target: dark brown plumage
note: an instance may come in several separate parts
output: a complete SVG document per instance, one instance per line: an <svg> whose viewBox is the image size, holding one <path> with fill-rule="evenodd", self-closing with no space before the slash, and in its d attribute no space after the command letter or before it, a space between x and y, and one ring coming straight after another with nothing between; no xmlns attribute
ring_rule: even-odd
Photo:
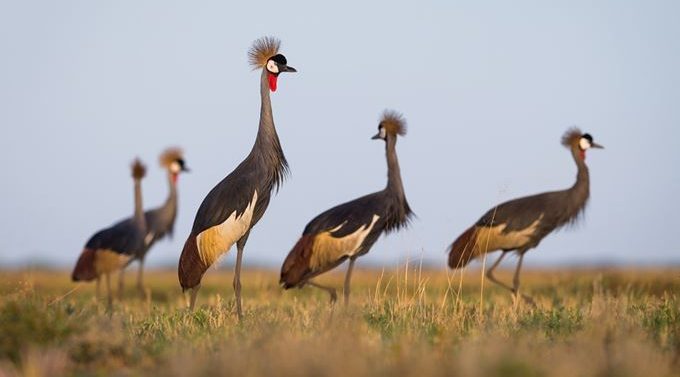
<svg viewBox="0 0 680 377"><path fill-rule="evenodd" d="M454 241L449 249L448 265L454 269L466 266L472 259L497 250L502 250L502 254L487 272L487 277L492 281L508 289L517 297L519 288L519 277L523 256L528 250L536 247L545 236L557 229L578 220L585 208L589 197L589 173L585 161L585 155L588 148L603 148L594 142L590 134L585 134L573 127L564 134L561 141L563 145L569 149L577 166L577 178L575 184L569 189L538 194L508 201L492 208L479 219L476 224L466 230ZM512 288L494 278L493 272L505 255L511 251L516 251L519 256Z"/></svg>

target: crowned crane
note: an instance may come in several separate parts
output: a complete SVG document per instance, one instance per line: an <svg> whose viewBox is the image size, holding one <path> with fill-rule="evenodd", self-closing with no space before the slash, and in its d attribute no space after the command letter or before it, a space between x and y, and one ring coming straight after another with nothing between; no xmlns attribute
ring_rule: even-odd
<svg viewBox="0 0 680 377"><path fill-rule="evenodd" d="M283 153L273 120L270 93L276 91L279 74L285 72L297 72L294 68L287 65L287 60L279 51L280 41L272 37L264 37L255 41L249 52L249 61L254 69L261 69L260 84L261 106L259 127L254 145L249 155L228 175L209 192L198 209L191 232L186 240L179 262L178 271L179 281L183 290L191 290L189 308L193 309L202 278L207 269L212 265L236 243L237 253L233 285L235 293L238 319L242 318L240 275L243 251L252 228L262 217L269 203L272 191L280 186L288 171L287 161Z"/></svg>
<svg viewBox="0 0 680 377"><path fill-rule="evenodd" d="M184 159L182 149L174 147L164 150L159 158L160 166L166 170L169 188L168 198L162 206L144 212L147 228L145 238L145 246L135 257L139 262L137 285L138 290L142 296L146 293L144 287L143 281L144 263L146 255L155 242L163 238L167 235L172 238L177 211L177 186L180 173L189 172ZM123 291L123 270L121 270L119 285L119 292Z"/></svg>
<svg viewBox="0 0 680 377"><path fill-rule="evenodd" d="M397 230L408 225L412 212L405 196L395 147L398 136L406 135L406 123L401 114L389 110L384 112L378 127L378 133L371 139L380 139L385 141L388 172L387 187L382 190L334 207L322 213L307 224L302 235L284 261L281 272L280 282L284 289L309 285L328 291L332 304L337 300L336 289L318 284L311 279L338 266L349 259L344 285L344 302L346 306L349 301L351 276L355 261L358 257L368 253L381 234Z"/></svg>
<svg viewBox="0 0 680 377"><path fill-rule="evenodd" d="M472 259L497 250L503 251L486 273L487 279L511 291L515 300L519 297L519 277L524 254L529 250L536 247L542 239L554 230L578 220L584 210L589 197L589 172L585 163L586 151L591 148L604 148L595 142L591 135L572 127L563 135L561 143L570 150L577 167L577 175L575 185L565 190L548 192L516 199L497 205L485 213L475 224L460 235L450 246L448 264L453 269L465 267ZM516 267L512 287L496 279L492 273L509 251L515 251L519 257ZM527 302L534 303L530 297L522 295Z"/></svg>
<svg viewBox="0 0 680 377"><path fill-rule="evenodd" d="M138 159L133 162L131 169L134 185L134 216L123 220L108 228L102 230L93 235L87 242L77 262L72 274L72 281L91 281L97 279L97 296L99 296L100 277L105 274L108 299L108 305L111 309L113 299L111 289L110 274L124 268L145 246L146 222L143 211L141 181L147 171L145 167Z"/></svg>

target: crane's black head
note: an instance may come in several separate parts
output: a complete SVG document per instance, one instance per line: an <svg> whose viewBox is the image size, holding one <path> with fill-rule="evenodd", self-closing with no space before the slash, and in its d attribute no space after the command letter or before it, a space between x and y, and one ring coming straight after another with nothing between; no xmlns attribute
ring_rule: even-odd
<svg viewBox="0 0 680 377"><path fill-rule="evenodd" d="M597 148L601 149L605 148L603 146L598 144L593 141L593 137L590 134L586 133L584 134L583 134L579 140L579 148L583 151L584 151L590 148Z"/></svg>
<svg viewBox="0 0 680 377"><path fill-rule="evenodd" d="M581 159L585 159L585 153L588 149L593 148L603 149L603 146L594 142L593 138L590 134L586 133L582 133L578 128L571 128L563 135L562 139L562 143L565 147L570 148L573 152L578 152L581 157Z"/></svg>
<svg viewBox="0 0 680 377"><path fill-rule="evenodd" d="M266 68L268 79L269 87L271 91L276 91L278 75L283 72L298 72L292 67L288 66L287 60L284 55L280 54L279 50L281 42L277 38L266 36L255 41L248 53L250 65L255 69Z"/></svg>
<svg viewBox="0 0 680 377"><path fill-rule="evenodd" d="M276 91L277 87L277 83L278 75L283 72L297 72L296 69L287 65L287 60L283 54L277 54L269 58L265 67L268 72L269 86L272 92Z"/></svg>
<svg viewBox="0 0 680 377"><path fill-rule="evenodd" d="M170 175L174 184L177 182L179 174L182 173L189 172L190 171L186 165L185 161L183 157L183 150L177 147L171 147L173 148L168 148L160 155L159 160L160 165L167 170Z"/></svg>
<svg viewBox="0 0 680 377"><path fill-rule="evenodd" d="M378 126L378 133L371 138L374 139L379 139L386 140L390 137L397 137L397 135L404 136L406 133L406 121L403 115L393 110L384 110L381 120Z"/></svg>

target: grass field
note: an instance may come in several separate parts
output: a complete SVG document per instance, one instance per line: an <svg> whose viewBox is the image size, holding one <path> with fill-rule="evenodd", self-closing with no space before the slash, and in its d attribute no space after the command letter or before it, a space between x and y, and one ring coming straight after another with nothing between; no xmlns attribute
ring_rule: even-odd
<svg viewBox="0 0 680 377"><path fill-rule="evenodd" d="M153 271L146 277L153 294L142 300L132 288L134 271L128 272L128 288L123 302L115 302L112 313L94 299L94 284L75 285L69 281L68 272L40 270L6 271L0 273L0 376L115 375L125 376L152 375L175 376L204 375L271 376L649 376L680 376L680 269L527 270L523 276L523 292L533 295L537 308L523 303L515 307L508 293L482 281L479 270L470 269L463 275L423 269L413 265L387 271L359 269L354 277L351 305L330 308L327 293L311 288L282 292L276 271L248 271L243 278L245 319L241 324L235 319L230 275L227 268L207 273L196 311L188 312L173 271ZM319 280L341 288L343 270ZM509 281L511 274L503 270L498 276Z"/></svg>

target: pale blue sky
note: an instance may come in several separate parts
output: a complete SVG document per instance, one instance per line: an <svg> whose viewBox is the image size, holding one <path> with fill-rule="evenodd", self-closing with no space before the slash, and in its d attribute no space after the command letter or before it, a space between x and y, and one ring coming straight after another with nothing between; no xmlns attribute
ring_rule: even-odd
<svg viewBox="0 0 680 377"><path fill-rule="evenodd" d="M282 77L273 99L275 121L293 173L251 235L244 263L279 266L309 220L330 206L382 188L386 179L383 143L368 140L376 130L379 113L387 107L402 111L409 122L409 134L397 144L407 196L418 218L410 229L380 240L361 264L387 265L417 256L444 268L446 245L494 204L513 197L570 186L576 172L569 153L558 142L566 128L577 124L607 148L587 155L592 177L591 200L583 224L549 236L526 260L536 264L615 262L624 263L680 263L680 205L677 198L680 191L680 3L676 1L542 1L282 2L165 1L0 1L0 158L3 164L0 192L0 265L40 261L71 266L92 233L132 213L132 191L127 164L138 155L151 166L144 187L146 205L159 205L167 194L165 177L157 164L157 154L168 145L182 145L193 172L180 180L180 209L174 240L161 242L150 253L150 264L175 264L201 200L210 189L245 157L254 142L259 113L258 74L249 70L246 53L252 41L266 34L282 38L282 51L299 73Z"/></svg>

